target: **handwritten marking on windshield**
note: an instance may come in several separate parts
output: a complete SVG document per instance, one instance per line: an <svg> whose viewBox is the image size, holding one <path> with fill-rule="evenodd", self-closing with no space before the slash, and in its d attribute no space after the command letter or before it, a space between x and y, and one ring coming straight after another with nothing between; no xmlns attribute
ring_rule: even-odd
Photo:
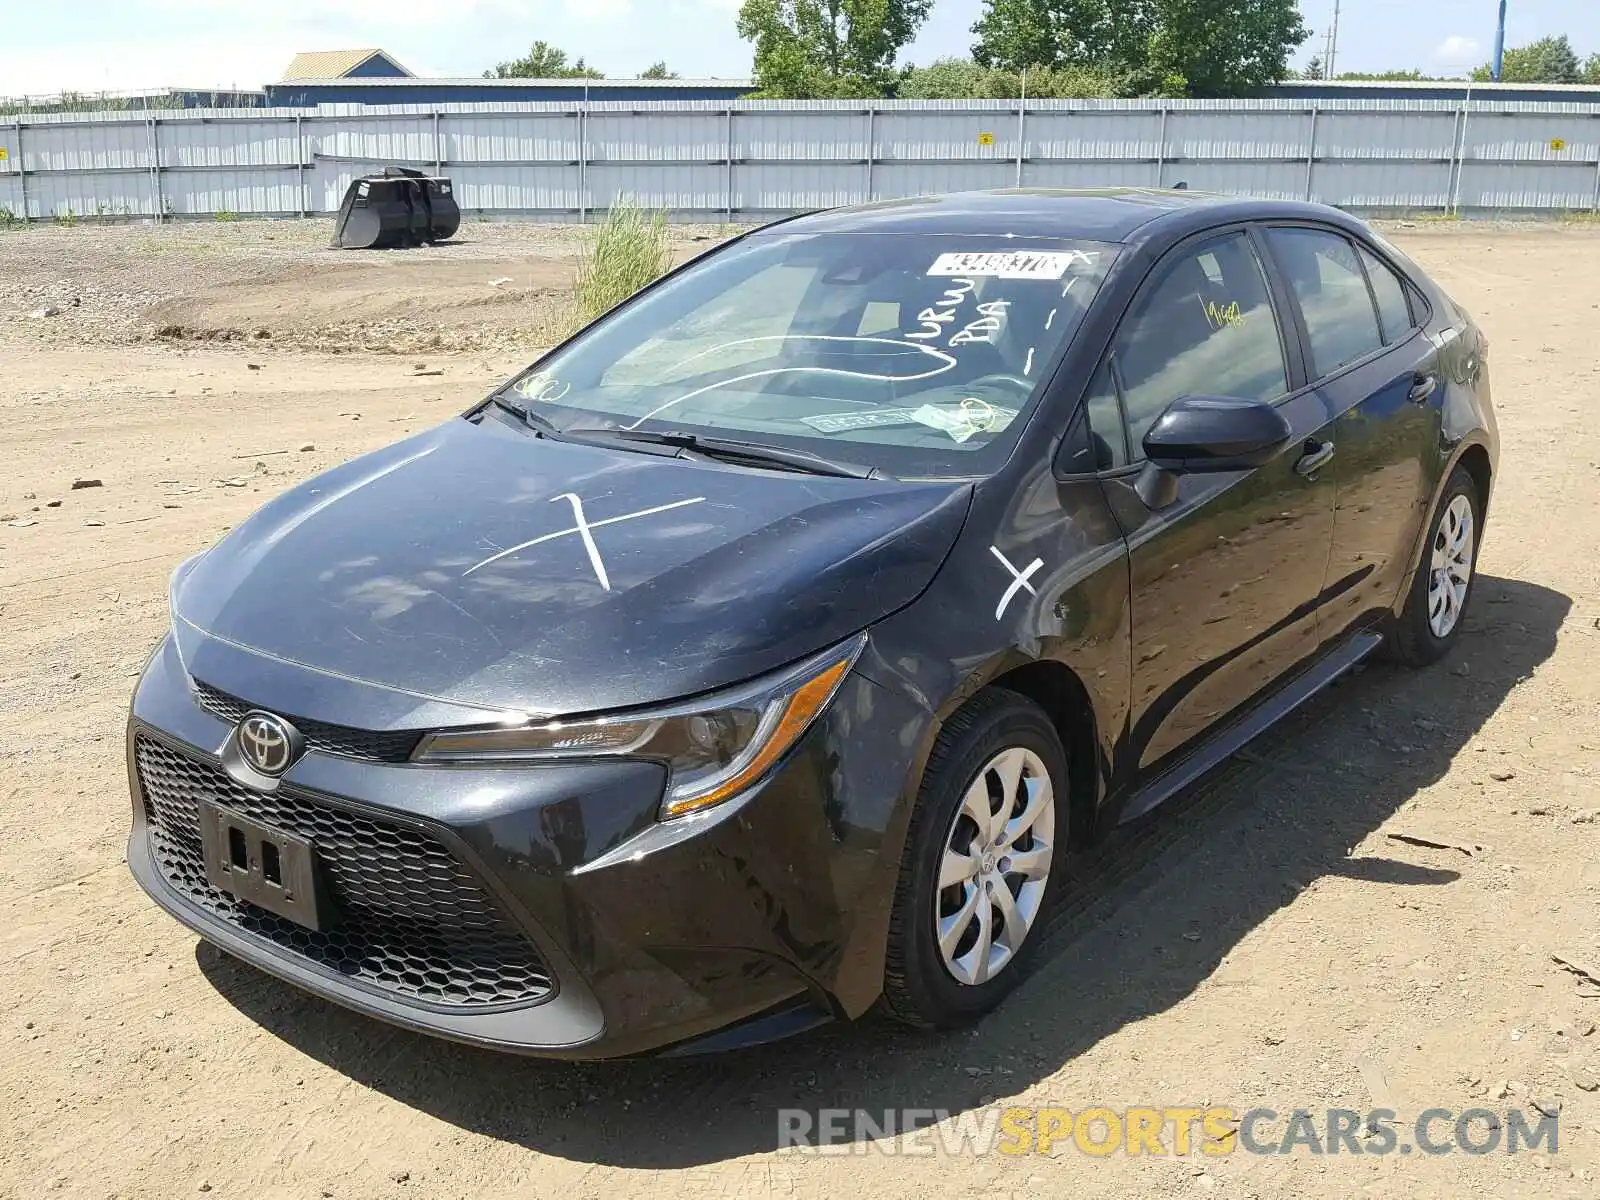
<svg viewBox="0 0 1600 1200"><path fill-rule="evenodd" d="M917 319L921 325L921 330L906 335L908 339L923 340L936 340L943 334L943 326L955 321L955 312L972 292L976 285L972 279L955 279L953 287L947 289L943 297L935 306L922 310Z"/></svg>
<svg viewBox="0 0 1600 1200"><path fill-rule="evenodd" d="M541 402L554 403L563 398L571 389L571 383L558 381L551 372L545 371L529 376L514 385L513 391L522 397Z"/></svg>
<svg viewBox="0 0 1600 1200"><path fill-rule="evenodd" d="M669 409L715 389L789 373L807 373L864 380L871 382L908 383L933 378L954 368L958 362L957 357L934 348L898 339L863 336L805 335L767 335L735 340L692 355L679 365L732 346L748 343L772 341L811 341L864 343L896 346L936 360L941 364L936 369L915 374L889 375L838 368L803 365L773 368L719 380L666 402L642 416L625 428L632 430Z"/></svg>
<svg viewBox="0 0 1600 1200"><path fill-rule="evenodd" d="M991 552L1013 577L1013 581L1003 594L995 612L995 620L1001 620L1008 605L1020 590L1025 590L1031 595L1037 597L1038 593L1029 581L1030 577L1044 566L1042 559L1036 558L1024 570L1019 571L997 547L990 545Z"/></svg>
<svg viewBox="0 0 1600 1200"><path fill-rule="evenodd" d="M575 493L566 493L552 498L551 502L568 499L572 507L576 524L571 527L535 538L503 550L477 563L462 574L463 579L486 566L535 546L564 537L577 534L583 542L598 580L604 590L611 590L608 574L592 534L595 529L700 503L706 498L700 497L682 500L596 521L589 521L584 512L581 499Z"/></svg>
<svg viewBox="0 0 1600 1200"><path fill-rule="evenodd" d="M977 312L981 315L952 337L948 344L951 348L977 342L994 344L1005 322L1011 301L995 301L978 305Z"/></svg>

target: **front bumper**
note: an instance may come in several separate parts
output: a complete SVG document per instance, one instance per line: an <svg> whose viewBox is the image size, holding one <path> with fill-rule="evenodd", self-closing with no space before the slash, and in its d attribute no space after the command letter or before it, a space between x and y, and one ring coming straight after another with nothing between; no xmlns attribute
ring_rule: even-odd
<svg viewBox="0 0 1600 1200"><path fill-rule="evenodd" d="M399 1025L473 1044L556 1057L600 1058L682 1047L746 1023L753 1039L864 1011L879 994L888 914L904 833L906 783L928 714L856 673L849 678L828 710L772 773L744 797L701 816L663 825L654 818L666 781L658 765L622 762L483 768L378 762L312 749L289 770L274 797L262 798L232 782L218 764L233 725L200 703L170 638L154 657L136 691L127 737L134 820L127 858L137 880L160 906L212 943L310 992ZM204 798L309 837L332 879L342 923L325 935L311 935L211 888L193 866L188 798ZM207 685L276 712L272 671L256 672L243 652L210 659Z"/></svg>

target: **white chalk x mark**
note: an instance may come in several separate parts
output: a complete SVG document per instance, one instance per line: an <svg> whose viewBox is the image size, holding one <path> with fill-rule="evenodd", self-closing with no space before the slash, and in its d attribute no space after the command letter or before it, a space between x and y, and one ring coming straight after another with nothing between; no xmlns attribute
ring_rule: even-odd
<svg viewBox="0 0 1600 1200"><path fill-rule="evenodd" d="M535 538L503 550L477 563L462 574L464 578L491 564L535 546L564 537L576 534L582 540L597 578L603 589L611 590L608 573L592 534L595 529L700 503L706 498L700 497L682 500L596 521L589 521L584 512L581 499L574 493L566 493L552 498L552 502L568 500L572 506L575 524L571 527Z"/></svg>
<svg viewBox="0 0 1600 1200"><path fill-rule="evenodd" d="M1036 558L1023 570L1019 571L997 547L990 545L991 552L1013 577L1013 581L1003 594L995 611L995 620L1000 620L1009 604L1019 591L1025 590L1031 595L1037 597L1038 593L1028 580L1044 566L1042 559Z"/></svg>

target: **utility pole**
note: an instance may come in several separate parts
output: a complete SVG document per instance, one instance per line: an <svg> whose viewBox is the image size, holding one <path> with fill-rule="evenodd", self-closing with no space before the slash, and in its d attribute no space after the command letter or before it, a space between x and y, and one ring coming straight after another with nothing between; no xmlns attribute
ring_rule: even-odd
<svg viewBox="0 0 1600 1200"><path fill-rule="evenodd" d="M1338 30L1341 8L1341 0L1334 0L1334 9L1331 23L1327 32L1326 43L1324 78L1330 80L1336 78L1335 65L1338 46Z"/></svg>
<svg viewBox="0 0 1600 1200"><path fill-rule="evenodd" d="M1501 82L1502 76L1507 0L1500 0L1499 4L1497 29L1494 47L1492 78L1496 82Z"/></svg>

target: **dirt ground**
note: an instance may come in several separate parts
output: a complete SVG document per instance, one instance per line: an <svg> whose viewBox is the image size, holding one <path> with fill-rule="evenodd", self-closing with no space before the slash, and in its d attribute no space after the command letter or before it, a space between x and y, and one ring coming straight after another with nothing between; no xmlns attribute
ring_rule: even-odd
<svg viewBox="0 0 1600 1200"><path fill-rule="evenodd" d="M44 229L0 236L0 905L0 1197L577 1197L740 1195L900 1197L1023 1196L1411 1197L1600 1196L1600 992L1551 960L1600 961L1600 422L1600 232L1557 228L1398 228L1392 233L1485 324L1505 446L1474 607L1456 657L1421 674L1375 664L1352 676L1168 806L1147 826L1088 856L1050 935L1049 959L1003 1008L971 1033L923 1038L872 1021L721 1059L572 1065L498 1057L394 1030L303 995L202 945L141 895L122 860L130 813L121 739L130 686L166 621L166 578L174 566L293 481L457 412L525 359L541 288L559 303L576 240L569 231L473 226L460 247L352 260L319 250L327 232L311 222L153 229ZM830 1156L777 1150L779 1108L944 1109L960 1115L1008 1105L1396 1109L1404 1122L1427 1108L1560 1109L1558 1154L1089 1157L1066 1143L1047 1156Z"/></svg>

